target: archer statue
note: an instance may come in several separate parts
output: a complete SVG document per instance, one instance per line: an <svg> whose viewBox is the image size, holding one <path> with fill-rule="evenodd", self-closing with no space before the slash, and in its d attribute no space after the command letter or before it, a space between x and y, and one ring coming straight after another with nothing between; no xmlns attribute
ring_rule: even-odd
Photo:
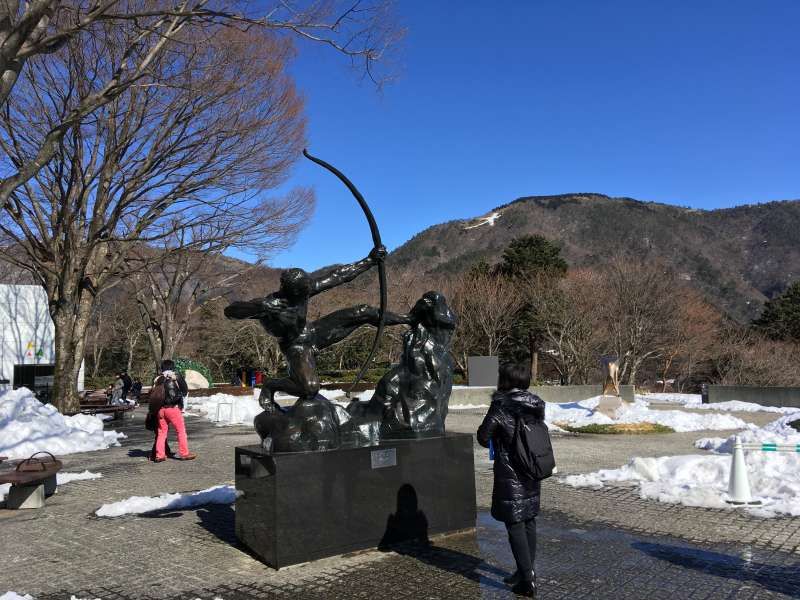
<svg viewBox="0 0 800 600"><path fill-rule="evenodd" d="M378 326L382 317L385 325L409 324L411 319L406 315L398 315L366 305L341 309L310 323L306 322L309 299L315 295L350 281L382 262L386 252L384 246L376 246L365 259L350 264L331 266L312 275L298 268L288 269L281 274L279 290L263 298L234 302L225 308L226 317L234 319L258 319L265 330L277 339L288 366L288 377L268 380L263 384L260 401L263 408L270 411L275 405L274 394L280 391L307 401L317 397L320 387L316 363L316 353L344 339L361 326L366 325Z"/></svg>
<svg viewBox="0 0 800 600"><path fill-rule="evenodd" d="M373 216L362 196L349 180L337 169L304 151L304 155L332 172L344 182L359 202L370 225L374 246L367 257L352 264L332 266L312 274L296 268L282 272L279 290L263 298L234 302L225 308L225 316L235 319L258 319L266 332L277 338L288 367L288 377L268 380L263 386L259 400L264 412L257 416L254 424L266 450L283 451L321 450L339 447L341 426L350 418L345 411L319 394L320 385L315 357L319 351L344 339L363 325L371 325L377 328L371 351L353 385L362 377L376 350L384 325L411 324L410 316L391 313L386 310L387 297L384 260L386 253ZM380 287L380 308L363 305L342 309L309 323L307 317L309 299L317 294L351 281L377 265ZM282 409L273 399L277 391L299 398L294 406L287 410Z"/></svg>

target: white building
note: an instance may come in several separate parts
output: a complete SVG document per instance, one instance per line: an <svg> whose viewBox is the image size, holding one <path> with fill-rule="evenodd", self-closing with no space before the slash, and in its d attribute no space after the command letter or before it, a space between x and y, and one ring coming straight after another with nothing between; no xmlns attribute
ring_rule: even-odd
<svg viewBox="0 0 800 600"><path fill-rule="evenodd" d="M44 290L38 285L10 285L0 284L0 389L9 389L23 385L32 386L37 390L47 390L52 386L54 358L54 326L49 314L47 297ZM83 366L79 375L78 388L83 390Z"/></svg>

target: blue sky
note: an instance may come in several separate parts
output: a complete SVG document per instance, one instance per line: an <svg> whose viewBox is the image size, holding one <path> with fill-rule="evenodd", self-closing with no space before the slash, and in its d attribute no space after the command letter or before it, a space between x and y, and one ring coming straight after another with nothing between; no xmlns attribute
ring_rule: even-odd
<svg viewBox="0 0 800 600"><path fill-rule="evenodd" d="M510 2L462 1L398 1L399 18L408 33L396 58L398 78L381 92L351 72L346 60L327 49L301 44L292 71L307 102L310 151L341 169L363 193L376 216L386 246L391 250L431 224L477 216L520 196L580 192L596 192L707 209L800 197L800 1L751 1L533 0ZM346 188L328 172L301 158L286 185L311 185L319 198L315 217L291 249L272 258L276 267L297 266L308 269L359 258L368 252L372 242L363 216Z"/></svg>

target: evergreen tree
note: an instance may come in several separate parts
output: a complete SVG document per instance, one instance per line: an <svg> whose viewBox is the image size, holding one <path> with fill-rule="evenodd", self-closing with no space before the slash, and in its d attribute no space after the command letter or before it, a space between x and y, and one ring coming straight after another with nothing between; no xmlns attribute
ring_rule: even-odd
<svg viewBox="0 0 800 600"><path fill-rule="evenodd" d="M754 327L762 331L772 339L785 340L800 342L800 280L789 286L781 295L767 302L760 317L753 322Z"/></svg>
<svg viewBox="0 0 800 600"><path fill-rule="evenodd" d="M538 275L547 275L562 276L567 272L567 263L560 255L560 247L543 236L537 235L527 235L513 239L503 253L501 262L498 266L500 273L506 276L515 277Z"/></svg>

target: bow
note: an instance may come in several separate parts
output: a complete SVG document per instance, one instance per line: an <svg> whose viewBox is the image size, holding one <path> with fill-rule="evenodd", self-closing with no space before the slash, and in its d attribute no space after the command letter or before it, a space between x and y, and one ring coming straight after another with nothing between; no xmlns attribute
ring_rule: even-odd
<svg viewBox="0 0 800 600"><path fill-rule="evenodd" d="M380 292L380 299L379 318L376 333L371 350L346 394L348 398L354 388L363 377L376 351L385 323L385 315L387 303L386 276L384 260L378 260L378 269ZM337 169L328 163L311 155L304 148L303 153L305 157L330 171L342 181L350 191L358 202L364 213L369 225L373 241L375 247L380 247L382 244L379 230L374 217L364 198L351 181Z"/></svg>

